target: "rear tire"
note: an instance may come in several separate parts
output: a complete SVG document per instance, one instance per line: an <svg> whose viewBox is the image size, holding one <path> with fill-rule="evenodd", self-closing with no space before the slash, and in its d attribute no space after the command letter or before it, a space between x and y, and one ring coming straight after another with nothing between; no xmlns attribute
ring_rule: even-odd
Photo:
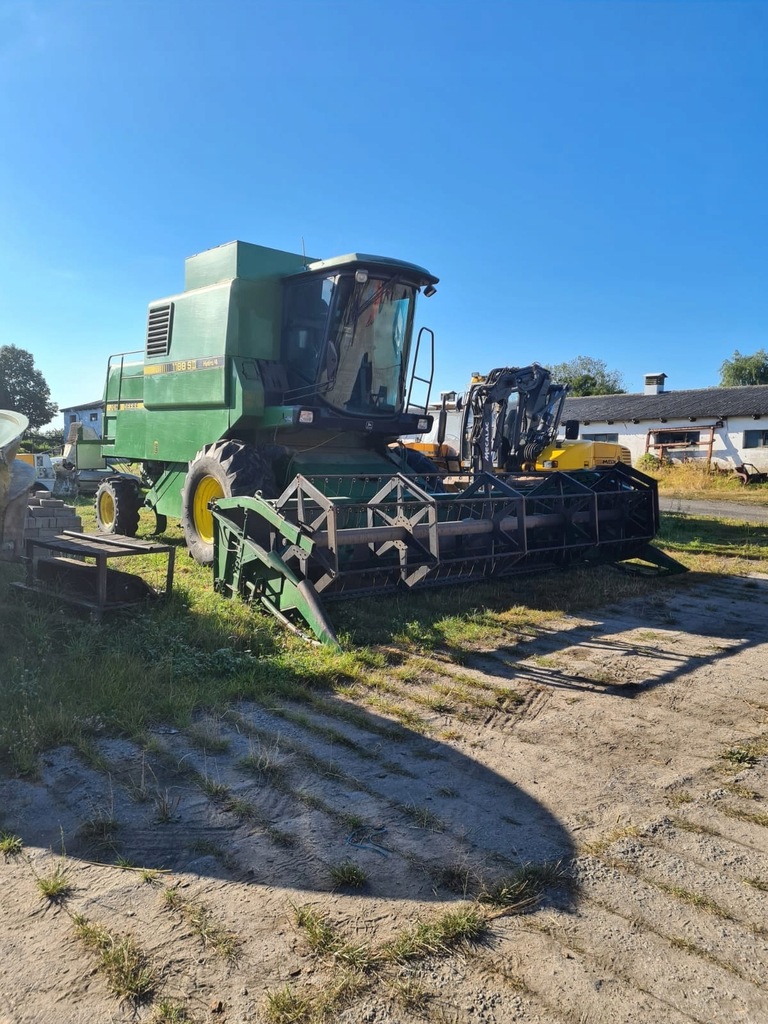
<svg viewBox="0 0 768 1024"><path fill-rule="evenodd" d="M232 440L220 440L202 449L189 464L189 468L182 490L182 514L181 521L187 547L191 556L200 564L209 565L213 560L214 519L207 505L218 498L253 495L260 490L265 497L273 497L276 492L274 473L271 461L263 450Z"/></svg>
<svg viewBox="0 0 768 1024"><path fill-rule="evenodd" d="M143 504L143 499L135 484L128 480L117 478L101 481L97 490L94 502L98 529L105 534L120 535L134 537L137 533L139 522L139 511Z"/></svg>

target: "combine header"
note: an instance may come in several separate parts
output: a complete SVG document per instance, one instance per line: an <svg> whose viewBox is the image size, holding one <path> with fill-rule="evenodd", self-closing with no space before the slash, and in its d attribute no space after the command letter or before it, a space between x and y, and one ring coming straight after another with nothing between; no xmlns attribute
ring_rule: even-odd
<svg viewBox="0 0 768 1024"><path fill-rule="evenodd" d="M416 294L433 295L438 279L414 264L358 253L322 262L237 241L187 259L185 292L150 305L145 350L110 358L105 395L106 424L103 454L143 465L143 489L119 477L102 482L96 497L97 523L104 532L134 534L142 502L155 511L161 531L168 515L181 519L189 552L201 563L213 564L216 589L262 603L286 623L335 644L335 635L323 609L326 600L407 588L456 583L587 562L618 562L639 558L660 564L663 558L650 544L659 526L656 481L624 465L574 472L499 474L476 468L462 492L448 492L435 464L394 441L432 428L428 407L433 370L433 336L425 327L411 347Z"/></svg>
<svg viewBox="0 0 768 1024"><path fill-rule="evenodd" d="M322 642L337 642L320 600L381 593L400 585L409 588L467 582L545 569L563 568L575 562L619 562L639 556L658 564L661 553L648 547L658 525L656 482L620 464L609 470L580 475L552 474L538 480L521 481L516 487L496 476L481 472L462 493L430 493L413 478L400 474L376 478L296 478L279 499L269 502L260 497L220 499L212 507L218 525L214 572L218 590L261 602L287 624L305 623ZM343 495L363 488L376 489L369 500Z"/></svg>

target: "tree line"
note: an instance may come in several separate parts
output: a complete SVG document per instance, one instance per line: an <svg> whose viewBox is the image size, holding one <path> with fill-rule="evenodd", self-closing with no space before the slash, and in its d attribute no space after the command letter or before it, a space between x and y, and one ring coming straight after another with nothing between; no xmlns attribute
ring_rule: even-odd
<svg viewBox="0 0 768 1024"><path fill-rule="evenodd" d="M553 365L549 369L555 382L569 385L569 395L577 397L626 393L622 376L618 371L609 369L604 361L585 356L580 356L570 361ZM736 350L731 358L721 363L719 386L730 387L768 384L768 353L763 348L750 355L745 355Z"/></svg>

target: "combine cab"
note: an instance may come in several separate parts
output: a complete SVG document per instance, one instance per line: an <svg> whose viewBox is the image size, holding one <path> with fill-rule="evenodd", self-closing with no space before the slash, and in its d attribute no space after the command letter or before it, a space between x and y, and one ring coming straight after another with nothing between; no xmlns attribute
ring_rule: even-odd
<svg viewBox="0 0 768 1024"><path fill-rule="evenodd" d="M460 492L448 492L436 465L392 443L402 436L430 431L429 394L433 372L433 337L425 328L412 345L416 295L433 295L438 279L413 263L359 254L318 261L237 241L186 260L186 291L150 305L145 350L110 358L107 377L104 455L143 465L144 491L116 478L102 482L96 497L97 522L105 532L135 534L141 501L154 510L161 530L168 515L181 519L189 552L201 563L213 563L216 589L261 602L286 623L336 642L323 606L325 599L470 580L585 562L655 559L650 543L659 525L656 482L624 465L582 473L553 473L539 479L508 473L502 478L480 465ZM418 404L413 396L420 381L424 391Z"/></svg>

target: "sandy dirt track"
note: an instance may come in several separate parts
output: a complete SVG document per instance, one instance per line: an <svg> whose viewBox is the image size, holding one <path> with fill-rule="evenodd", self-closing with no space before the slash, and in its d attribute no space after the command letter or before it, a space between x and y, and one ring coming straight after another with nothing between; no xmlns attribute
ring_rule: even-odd
<svg viewBox="0 0 768 1024"><path fill-rule="evenodd" d="M674 498L661 495L659 499L660 509L665 512L682 513L693 516L703 516L709 518L717 518L756 523L768 523L768 506L729 501Z"/></svg>
<svg viewBox="0 0 768 1024"><path fill-rule="evenodd" d="M490 1024L768 1024L768 758L749 754L749 745L768 734L768 577L714 578L697 586L660 584L656 596L572 619L455 663L432 664L417 678L395 680L387 699L428 719L429 734L412 731L367 701L320 696L314 706L242 704L205 729L218 743L159 728L149 754L122 740L100 739L101 762L87 764L66 748L47 755L40 782L3 779L0 827L24 837L26 857L0 859L0 1024L73 1024L151 1019L156 1007L120 1004L73 933L72 912L136 937L158 968L164 995L185 1002L193 1021L264 1021L265 994L286 985L310 995L328 986L339 968L309 951L291 907L310 904L356 941L382 944L417 919L429 919L462 900L457 878L490 884L525 864L558 861L571 867L577 885L553 889L530 913L494 916L487 939L463 951L414 963L374 983L328 1019L343 1022L469 1021ZM162 898L166 886L205 906L240 942L237 963L223 961ZM50 874L61 862L75 890L64 906L48 906L37 891L36 877ZM329 870L346 859L360 865L369 880L362 893L334 891ZM398 994L407 980L424 994L419 1006L405 1006ZM164 870L157 885L114 861Z"/></svg>

